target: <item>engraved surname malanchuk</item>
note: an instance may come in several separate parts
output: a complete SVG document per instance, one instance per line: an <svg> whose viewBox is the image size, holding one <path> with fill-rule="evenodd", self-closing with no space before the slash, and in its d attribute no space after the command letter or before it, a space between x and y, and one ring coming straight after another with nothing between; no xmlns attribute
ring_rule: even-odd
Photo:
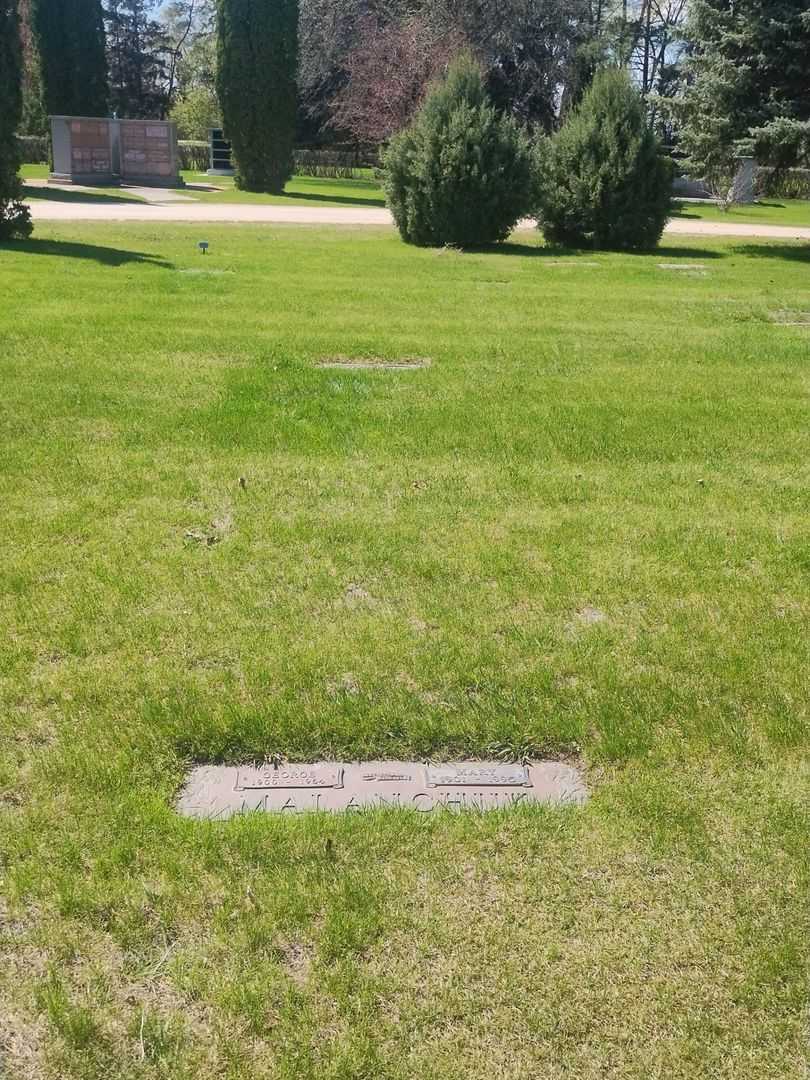
<svg viewBox="0 0 810 1080"><path fill-rule="evenodd" d="M313 766L299 765L289 766L268 764L256 767L238 768L236 777L235 790L268 790L302 788L306 789L319 788L343 788L343 766Z"/></svg>
<svg viewBox="0 0 810 1080"><path fill-rule="evenodd" d="M516 805L528 800L529 793L524 791L512 791L501 789L439 792L434 790L427 792L418 792L411 797L410 803L413 808L422 813L430 813L437 810L456 811L466 810L479 811L504 808Z"/></svg>
<svg viewBox="0 0 810 1080"><path fill-rule="evenodd" d="M247 792L242 798L240 807L233 809L236 814L265 813L291 813L296 814L307 811L325 810L330 808L322 803L324 795L323 790L278 789L278 793L274 795L268 792Z"/></svg>

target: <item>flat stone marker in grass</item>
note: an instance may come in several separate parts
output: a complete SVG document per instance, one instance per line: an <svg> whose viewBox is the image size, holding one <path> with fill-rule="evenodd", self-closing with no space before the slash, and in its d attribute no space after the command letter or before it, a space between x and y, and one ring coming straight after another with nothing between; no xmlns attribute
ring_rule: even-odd
<svg viewBox="0 0 810 1080"><path fill-rule="evenodd" d="M797 326L810 328L810 311L797 310L793 309L779 309L771 313L771 317L773 322L779 325L788 326Z"/></svg>
<svg viewBox="0 0 810 1080"><path fill-rule="evenodd" d="M525 765L470 761L429 764L412 761L373 761L348 763L272 764L237 766L202 766L192 769L175 805L180 815L200 819L225 819L239 814L259 812L295 814L312 811L342 812L391 806L427 813L442 811L486 811L533 803L562 805L583 803L589 797L581 772L569 763L548 761Z"/></svg>
<svg viewBox="0 0 810 1080"><path fill-rule="evenodd" d="M351 357L337 355L339 356L324 357L317 361L315 366L319 368L354 370L415 370L431 366L432 360L428 357L407 357L395 359L387 359L379 357Z"/></svg>
<svg viewBox="0 0 810 1080"><path fill-rule="evenodd" d="M707 276L707 270L704 264L672 263L659 263L658 268L668 271L679 272L685 276L690 276L694 277L703 276Z"/></svg>
<svg viewBox="0 0 810 1080"><path fill-rule="evenodd" d="M232 275L236 273L233 269L216 268L180 268L178 272L182 274L193 276L217 276Z"/></svg>

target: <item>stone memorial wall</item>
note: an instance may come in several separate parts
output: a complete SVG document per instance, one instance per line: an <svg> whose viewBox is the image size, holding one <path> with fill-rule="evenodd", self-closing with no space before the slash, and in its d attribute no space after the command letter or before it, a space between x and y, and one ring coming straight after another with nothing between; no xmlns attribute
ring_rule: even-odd
<svg viewBox="0 0 810 1080"><path fill-rule="evenodd" d="M64 183L114 185L122 183L156 186L176 187L184 185L180 176L175 124L165 121L120 120L99 118L52 116L51 120L53 155L53 168L49 179L54 182Z"/></svg>
<svg viewBox="0 0 810 1080"><path fill-rule="evenodd" d="M109 124L102 121L73 121L70 126L71 130L71 146L73 171L77 173L97 175L111 173L111 154Z"/></svg>
<svg viewBox="0 0 810 1080"><path fill-rule="evenodd" d="M61 117L52 117L53 170L50 178L62 182L110 183L114 181L113 144L111 122L103 119Z"/></svg>
<svg viewBox="0 0 810 1080"><path fill-rule="evenodd" d="M178 170L178 160L174 124L162 122L126 120L120 122L120 172L122 181L147 185L166 186L177 186L181 183Z"/></svg>

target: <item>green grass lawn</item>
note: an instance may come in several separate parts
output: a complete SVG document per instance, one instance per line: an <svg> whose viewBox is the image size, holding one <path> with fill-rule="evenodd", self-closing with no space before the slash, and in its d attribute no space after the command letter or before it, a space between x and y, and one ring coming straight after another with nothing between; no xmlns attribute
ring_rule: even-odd
<svg viewBox="0 0 810 1080"><path fill-rule="evenodd" d="M30 180L46 180L50 171L46 165L24 165L20 171L25 199L31 201L50 201L84 203L91 202L108 202L113 199L119 201L145 203L143 199L118 186L105 187L101 185L90 190L79 185L74 191L65 187L31 185L24 182Z"/></svg>
<svg viewBox="0 0 810 1080"><path fill-rule="evenodd" d="M381 207L386 204L381 186L369 175L351 180L295 177L289 182L283 195L273 196L236 190L232 177L212 177L203 172L186 171L181 174L187 184L205 184L213 190L199 190L192 187L177 189L177 193L203 202L290 205L336 205ZM90 193L81 188L75 192L51 188L44 189L28 185L25 198L82 201L113 198L144 201L120 188L99 187ZM24 180L48 178L48 167L43 165L25 165L20 172Z"/></svg>
<svg viewBox="0 0 810 1080"><path fill-rule="evenodd" d="M810 629L810 325L810 247L777 243L671 243L652 256L555 254L530 237L487 254L409 249L387 230L210 227L210 256L197 256L193 227L39 226L30 242L0 248L0 506L0 1072L12 1080L240 1080L725 1078L796 1080L807 1075L810 785L807 694ZM249 760L276 752L294 757L561 754L583 761L593 796L585 808L428 817L401 812L199 823L176 817L171 804L188 762ZM317 359L334 355L431 358L431 366L404 372L317 369Z"/></svg>
<svg viewBox="0 0 810 1080"><path fill-rule="evenodd" d="M206 184L219 189L209 192L186 188L181 191L201 201L262 204L301 204L363 206L385 206L385 198L381 187L371 174L350 180L344 179L330 179L296 176L289 181L282 196L265 195L237 190L231 177L211 177L204 173L184 172L183 177L187 184Z"/></svg>
<svg viewBox="0 0 810 1080"><path fill-rule="evenodd" d="M692 203L676 202L674 216L680 218L739 223L810 227L810 200L764 198L755 204L733 206L726 210L710 203Z"/></svg>

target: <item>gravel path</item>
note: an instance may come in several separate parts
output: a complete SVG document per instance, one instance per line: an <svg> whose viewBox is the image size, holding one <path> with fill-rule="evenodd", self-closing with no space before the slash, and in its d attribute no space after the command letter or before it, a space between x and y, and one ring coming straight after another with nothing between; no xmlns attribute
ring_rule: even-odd
<svg viewBox="0 0 810 1080"><path fill-rule="evenodd" d="M71 201L67 202L35 200L29 204L35 220L44 221L160 222L223 223L286 223L320 225L385 226L393 224L391 216L386 208L222 203L187 201L170 196L171 201L146 203L112 201L108 203ZM666 233L707 236L731 236L810 240L810 227L787 226L679 219L672 219L666 227ZM521 222L519 228L531 228L534 222L528 220Z"/></svg>
<svg viewBox="0 0 810 1080"><path fill-rule="evenodd" d="M681 234L711 236L732 236L810 240L810 227L770 225L766 224L749 224L721 221L722 222L684 219L671 219L665 229L668 234Z"/></svg>
<svg viewBox="0 0 810 1080"><path fill-rule="evenodd" d="M35 200L29 203L34 220L69 221L121 221L150 223L163 221L209 223L283 223L288 222L300 224L391 225L392 219L388 209L363 207L352 208L314 207L303 205L270 205L202 202L138 203L112 199L106 203L92 202Z"/></svg>

